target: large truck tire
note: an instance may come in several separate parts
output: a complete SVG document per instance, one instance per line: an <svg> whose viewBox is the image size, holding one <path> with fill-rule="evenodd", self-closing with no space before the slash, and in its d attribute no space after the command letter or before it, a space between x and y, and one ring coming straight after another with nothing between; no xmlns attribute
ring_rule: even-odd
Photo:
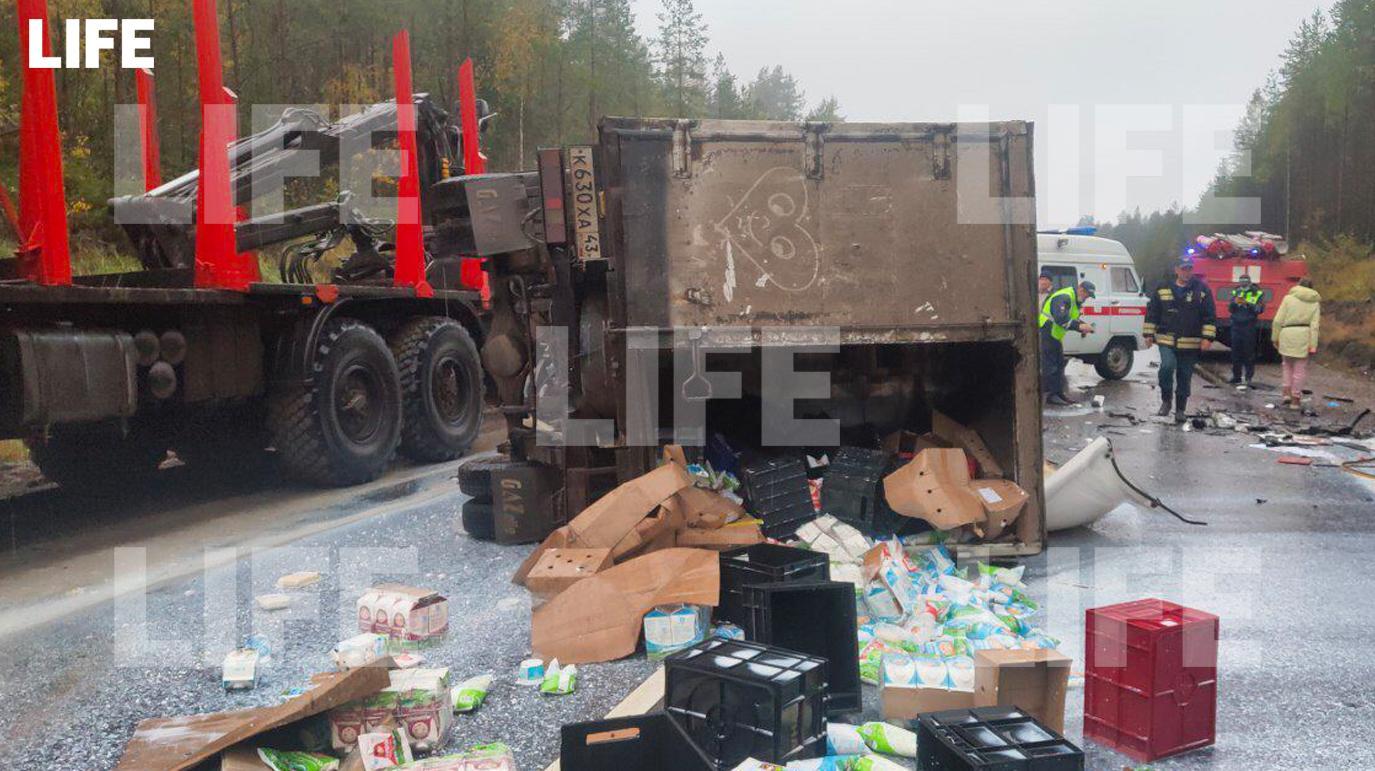
<svg viewBox="0 0 1375 771"><path fill-rule="evenodd" d="M337 319L325 325L310 359L310 386L291 385L272 395L269 406L269 429L283 467L290 475L309 483L324 486L345 486L371 481L385 472L399 444L402 418L400 377L392 353L380 335L364 323L351 319Z"/></svg>
<svg viewBox="0 0 1375 771"><path fill-rule="evenodd" d="M1095 370L1102 378L1110 380L1122 380L1130 373L1134 360L1134 353L1133 346L1123 339L1112 339L1106 346L1095 362Z"/></svg>
<svg viewBox="0 0 1375 771"><path fill-rule="evenodd" d="M486 541L495 541L495 525L493 505L489 502L471 500L463 502L461 514L462 525L465 532L475 540Z"/></svg>
<svg viewBox="0 0 1375 771"><path fill-rule="evenodd" d="M457 473L458 485L461 492L476 501L488 502L492 500L491 483L492 473L510 466L512 461L504 455L474 457L465 461L458 467Z"/></svg>
<svg viewBox="0 0 1375 771"><path fill-rule="evenodd" d="M129 483L143 480L155 473L166 456L169 445L156 437L133 429L127 437L111 427L85 428L54 427L47 437L26 440L31 460L49 480L68 490L84 492L119 489Z"/></svg>
<svg viewBox="0 0 1375 771"><path fill-rule="evenodd" d="M477 440L481 425L483 398L482 371L476 346L468 332L456 321L443 317L424 317L409 321L392 336L391 347L400 375L403 412L400 451L407 457L420 462L441 462L459 457Z"/></svg>

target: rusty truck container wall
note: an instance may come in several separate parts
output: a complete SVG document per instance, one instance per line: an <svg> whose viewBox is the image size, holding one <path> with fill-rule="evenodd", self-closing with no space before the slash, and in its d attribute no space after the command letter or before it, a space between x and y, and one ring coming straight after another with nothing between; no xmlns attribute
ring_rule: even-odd
<svg viewBox="0 0 1375 771"><path fill-rule="evenodd" d="M605 196L605 223L600 253L610 264L610 328L838 327L842 350L834 357L835 395L907 394L903 426L917 431L929 426L930 411L935 408L980 431L1008 475L1033 494L1012 541L989 546L991 555L1039 552L1044 541L1041 430L1033 292L1036 260L1031 124L1020 122L984 124L815 124L610 118L601 123L598 184ZM858 362L869 362L858 384L849 369ZM960 200L970 190L995 200Z"/></svg>

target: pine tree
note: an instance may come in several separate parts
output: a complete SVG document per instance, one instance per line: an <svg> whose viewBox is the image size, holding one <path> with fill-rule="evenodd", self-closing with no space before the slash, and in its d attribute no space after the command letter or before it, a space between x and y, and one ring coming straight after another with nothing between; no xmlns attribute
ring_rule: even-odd
<svg viewBox="0 0 1375 771"><path fill-rule="evenodd" d="M674 117L686 117L701 110L705 102L705 50L707 43L706 27L691 0L664 0L664 9L658 16L660 23L660 33L657 41L661 81L668 105Z"/></svg>
<svg viewBox="0 0 1375 771"><path fill-rule="evenodd" d="M758 119L786 121L796 121L802 118L805 105L805 96L799 88L795 78L784 71L781 66L776 66L771 69L766 67L760 70L755 80L748 85L745 91L745 97L751 116Z"/></svg>

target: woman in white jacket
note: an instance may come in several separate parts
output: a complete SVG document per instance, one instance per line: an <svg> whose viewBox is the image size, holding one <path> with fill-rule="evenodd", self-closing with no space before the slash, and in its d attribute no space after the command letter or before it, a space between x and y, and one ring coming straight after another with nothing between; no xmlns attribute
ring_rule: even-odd
<svg viewBox="0 0 1375 771"><path fill-rule="evenodd" d="M1312 288L1312 280L1304 277L1284 298L1273 320L1271 328L1272 340L1282 359L1283 394L1286 406L1297 409L1301 403L1309 356L1316 353L1319 339L1321 295Z"/></svg>

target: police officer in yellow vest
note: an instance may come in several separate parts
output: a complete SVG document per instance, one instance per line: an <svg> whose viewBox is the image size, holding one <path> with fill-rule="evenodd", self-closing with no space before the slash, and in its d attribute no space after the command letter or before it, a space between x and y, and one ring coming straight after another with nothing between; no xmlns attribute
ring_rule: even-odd
<svg viewBox="0 0 1375 771"><path fill-rule="evenodd" d="M1264 291L1253 283L1250 274L1242 274L1238 280L1238 284L1233 290L1228 309L1231 329L1230 345L1233 376L1229 382L1244 389L1251 386L1254 375L1258 341L1257 319L1265 312Z"/></svg>
<svg viewBox="0 0 1375 771"><path fill-rule="evenodd" d="M1063 352L1063 339L1071 328L1085 335L1093 332L1093 325L1081 319L1083 302L1095 296L1096 288L1092 282L1083 281L1076 287L1065 287L1049 294L1042 303L1039 316L1042 388L1047 404L1062 405L1076 404L1066 393L1065 368L1065 358Z"/></svg>

